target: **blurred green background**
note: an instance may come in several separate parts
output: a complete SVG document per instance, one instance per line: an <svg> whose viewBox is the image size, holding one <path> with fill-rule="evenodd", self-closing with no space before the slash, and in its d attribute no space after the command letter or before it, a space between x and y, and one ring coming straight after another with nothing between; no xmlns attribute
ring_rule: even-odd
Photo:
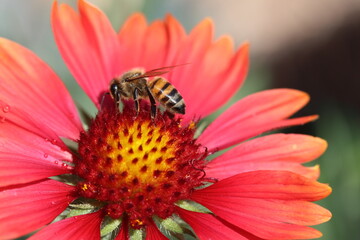
<svg viewBox="0 0 360 240"><path fill-rule="evenodd" d="M242 97L259 90L278 87L296 88L308 92L313 100L298 115L319 114L321 118L313 124L284 130L288 132L300 132L322 137L328 141L329 147L326 153L316 161L321 167L321 182L329 183L333 189L332 195L320 203L332 211L333 217L331 221L317 227L325 234L322 239L335 240L360 239L360 125L360 1L326 0L311 1L265 0L257 1L245 0L200 0L196 1L190 0L93 0L109 17L115 29L119 29L124 20L133 12L138 11L145 13L149 21L159 18L163 18L166 13L172 13L189 30L205 17L211 17L215 23L215 39L223 34L231 34L237 46L247 39L251 44L251 67L246 83L238 94L232 99L228 105ZM64 81L77 102L86 107L94 115L96 110L75 82L64 64L55 45L50 24L50 16L52 1L44 0L0 0L0 36L14 40L32 50L52 67ZM76 0L69 1L63 1L76 7ZM218 113L210 117L215 117Z"/></svg>

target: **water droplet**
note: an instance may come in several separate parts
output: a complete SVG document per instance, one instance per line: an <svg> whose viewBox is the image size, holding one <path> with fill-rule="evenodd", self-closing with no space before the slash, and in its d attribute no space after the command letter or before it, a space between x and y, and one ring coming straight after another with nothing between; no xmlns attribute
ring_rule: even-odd
<svg viewBox="0 0 360 240"><path fill-rule="evenodd" d="M7 105L3 107L3 111L4 113L8 113L10 111L10 107L11 106Z"/></svg>
<svg viewBox="0 0 360 240"><path fill-rule="evenodd" d="M52 139L51 142L52 144L56 145L57 144L57 140L56 139Z"/></svg>
<svg viewBox="0 0 360 240"><path fill-rule="evenodd" d="M62 163L62 167L67 168L69 166L65 163Z"/></svg>
<svg viewBox="0 0 360 240"><path fill-rule="evenodd" d="M48 158L48 154L46 153L45 152L43 156L45 157L43 158Z"/></svg>
<svg viewBox="0 0 360 240"><path fill-rule="evenodd" d="M56 159L54 162L57 166L59 163Z"/></svg>

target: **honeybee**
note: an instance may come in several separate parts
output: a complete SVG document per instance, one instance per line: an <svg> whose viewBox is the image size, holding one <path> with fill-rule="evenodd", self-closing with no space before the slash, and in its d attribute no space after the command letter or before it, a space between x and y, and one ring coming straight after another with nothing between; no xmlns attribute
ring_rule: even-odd
<svg viewBox="0 0 360 240"><path fill-rule="evenodd" d="M158 68L146 72L142 69L136 68L124 73L119 77L114 78L110 83L109 92L118 107L122 98L132 98L135 104L135 108L138 114L140 110L139 100L143 98L149 98L151 106L151 118L154 119L156 115L156 100L170 112L173 113L185 114L185 103L183 98L177 89L169 82L164 78L159 76L168 72L172 68L177 66L170 66L168 67ZM155 77L150 81L149 77Z"/></svg>

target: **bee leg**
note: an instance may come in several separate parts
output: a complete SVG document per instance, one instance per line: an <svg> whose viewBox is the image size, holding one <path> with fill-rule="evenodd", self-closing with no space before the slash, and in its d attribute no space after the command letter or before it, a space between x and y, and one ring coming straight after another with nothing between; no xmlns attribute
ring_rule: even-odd
<svg viewBox="0 0 360 240"><path fill-rule="evenodd" d="M119 91L116 95L115 104L116 109L119 110L119 106L121 97L121 95Z"/></svg>
<svg viewBox="0 0 360 240"><path fill-rule="evenodd" d="M136 113L136 117L137 117L140 111L139 98L139 89L137 88L136 87L133 93L133 97L135 105Z"/></svg>
<svg viewBox="0 0 360 240"><path fill-rule="evenodd" d="M148 88L146 88L148 96L149 96L149 98L151 105L151 118L154 119L155 119L156 115L156 102L153 96Z"/></svg>

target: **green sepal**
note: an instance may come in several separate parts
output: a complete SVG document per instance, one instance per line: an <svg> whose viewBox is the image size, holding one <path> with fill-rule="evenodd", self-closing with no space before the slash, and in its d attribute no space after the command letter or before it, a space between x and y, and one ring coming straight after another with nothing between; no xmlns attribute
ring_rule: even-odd
<svg viewBox="0 0 360 240"><path fill-rule="evenodd" d="M133 240L143 240L144 231L143 233L143 231L139 229L134 229L136 230L131 230L130 233L130 239Z"/></svg>
<svg viewBox="0 0 360 240"><path fill-rule="evenodd" d="M122 221L120 220L122 219L113 219L109 218L109 219L104 220L105 224L103 224L103 226L101 230L101 235L102 237L112 232L117 228L118 228Z"/></svg>
<svg viewBox="0 0 360 240"><path fill-rule="evenodd" d="M181 226L175 221L174 220L174 219L170 217L159 221L160 223L160 228L171 232L183 234L183 230Z"/></svg>
<svg viewBox="0 0 360 240"><path fill-rule="evenodd" d="M178 206L184 209L191 211L203 213L209 213L212 211L210 211L205 207L195 202L186 200L181 200L176 203Z"/></svg>
<svg viewBox="0 0 360 240"><path fill-rule="evenodd" d="M71 209L67 216L65 217L68 218L81 215L88 214L93 212L93 209Z"/></svg>

